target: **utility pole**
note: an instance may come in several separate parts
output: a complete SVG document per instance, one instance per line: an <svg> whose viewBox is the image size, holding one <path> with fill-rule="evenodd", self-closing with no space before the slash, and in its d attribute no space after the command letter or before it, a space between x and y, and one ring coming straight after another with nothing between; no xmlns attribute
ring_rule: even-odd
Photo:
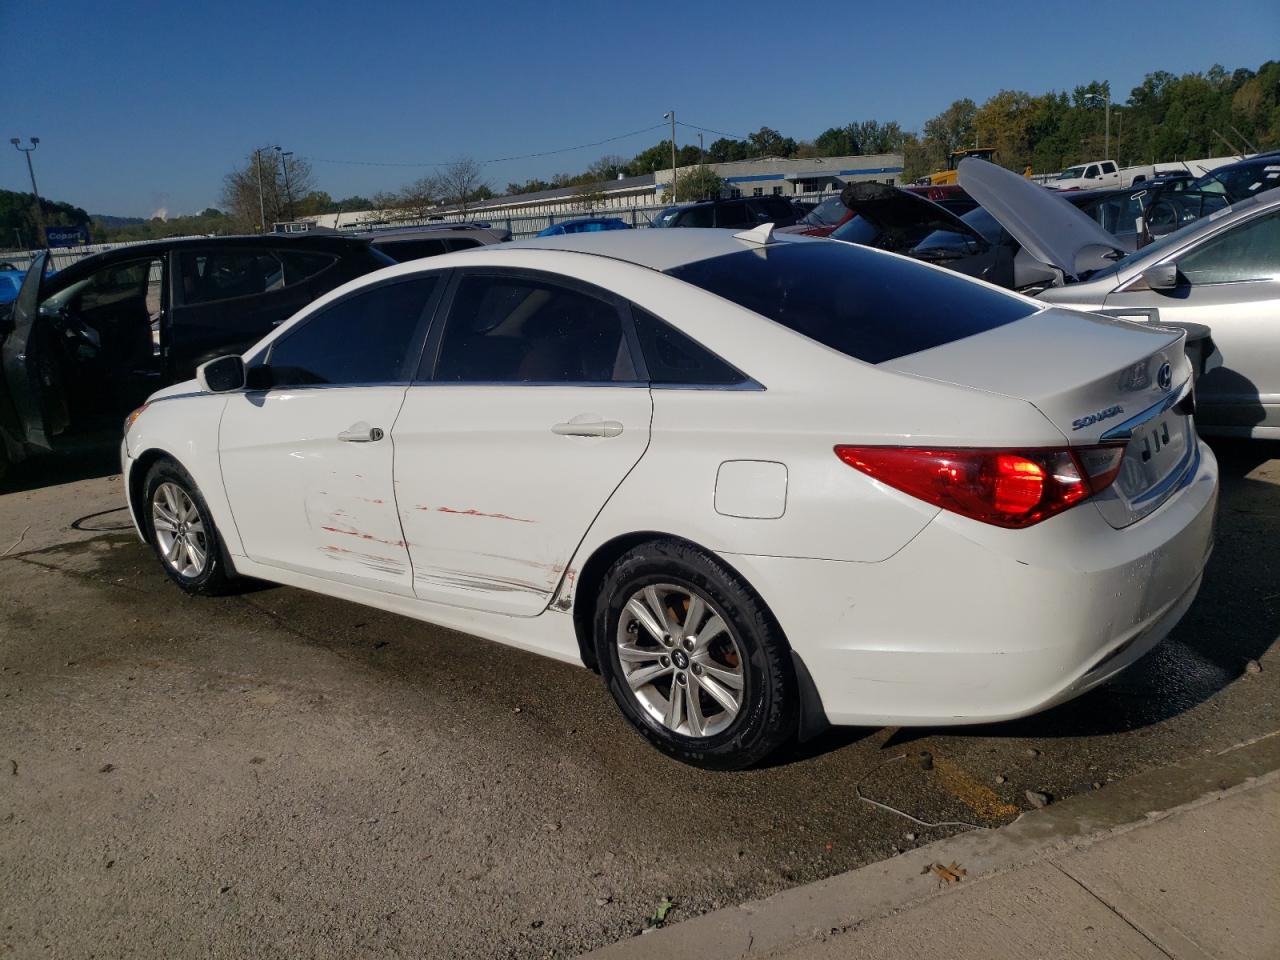
<svg viewBox="0 0 1280 960"><path fill-rule="evenodd" d="M294 212L290 186L287 162L286 158L291 157L294 153L291 151L284 151L278 146L274 148L279 154L285 183L286 199L288 210L288 215L291 222L294 218Z"/></svg>
<svg viewBox="0 0 1280 960"><path fill-rule="evenodd" d="M664 114L664 119L669 119L671 123L671 143L672 165L672 199L675 203L678 199L676 191L676 172L677 168L676 163L677 156L676 149L676 115L674 109Z"/></svg>
<svg viewBox="0 0 1280 960"><path fill-rule="evenodd" d="M700 165L705 165L705 155L703 137L703 133L699 132L698 136L699 140L699 145Z"/></svg>
<svg viewBox="0 0 1280 960"><path fill-rule="evenodd" d="M16 149L25 154L32 186L38 232L38 239L40 246L47 246L47 241L43 213L33 168L31 154L37 147L40 141L38 137L30 137L30 147L23 147L21 139L14 137L10 141Z"/></svg>
<svg viewBox="0 0 1280 960"><path fill-rule="evenodd" d="M265 209L263 193L262 172L260 152L260 148L255 150L255 159L256 163L260 213L260 233L265 233Z"/></svg>

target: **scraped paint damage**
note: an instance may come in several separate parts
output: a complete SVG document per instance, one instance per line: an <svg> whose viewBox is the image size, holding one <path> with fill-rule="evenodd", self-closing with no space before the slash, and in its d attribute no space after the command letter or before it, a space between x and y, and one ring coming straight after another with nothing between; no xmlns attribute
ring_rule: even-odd
<svg viewBox="0 0 1280 960"><path fill-rule="evenodd" d="M515 517L501 513L490 513L477 510L473 508L459 509L445 506L433 507L426 505L418 505L414 508L420 511L432 511L461 516L497 519L525 523L534 523L537 521Z"/></svg>
<svg viewBox="0 0 1280 960"><path fill-rule="evenodd" d="M402 540L396 541L382 539L366 533L352 530L348 530L322 524L321 529L327 532L357 537L363 540L381 543L391 546L403 548L407 546L406 542Z"/></svg>
<svg viewBox="0 0 1280 960"><path fill-rule="evenodd" d="M440 587L478 592L524 592L542 595L546 593L546 587L520 579L474 575L458 571L436 570L427 571L414 569L414 581L429 585Z"/></svg>
<svg viewBox="0 0 1280 960"><path fill-rule="evenodd" d="M325 554L338 561L342 561L348 558L353 558L369 568L390 574L400 574L404 572L405 566L404 562L397 559L364 553L333 545L328 545L317 548L321 553Z"/></svg>

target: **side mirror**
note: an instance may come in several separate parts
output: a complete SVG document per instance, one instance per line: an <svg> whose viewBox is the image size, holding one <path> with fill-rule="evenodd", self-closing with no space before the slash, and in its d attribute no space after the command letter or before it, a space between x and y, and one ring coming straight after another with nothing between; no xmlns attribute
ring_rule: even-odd
<svg viewBox="0 0 1280 960"><path fill-rule="evenodd" d="M245 386L246 373L243 359L239 356L225 356L207 362L199 366L196 371L196 378L202 389L214 393L237 391Z"/></svg>
<svg viewBox="0 0 1280 960"><path fill-rule="evenodd" d="M1150 267L1143 271L1142 276L1151 290L1171 290L1177 286L1178 272L1176 263L1163 263Z"/></svg>

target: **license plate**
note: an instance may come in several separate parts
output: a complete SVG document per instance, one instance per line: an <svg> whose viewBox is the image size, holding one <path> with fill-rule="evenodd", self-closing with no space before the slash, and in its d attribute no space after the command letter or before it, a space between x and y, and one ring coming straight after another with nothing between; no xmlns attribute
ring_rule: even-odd
<svg viewBox="0 0 1280 960"><path fill-rule="evenodd" d="M1144 462L1149 462L1158 457L1159 453L1169 445L1171 441L1170 429L1167 420L1162 419L1153 429L1149 429L1142 437L1141 457Z"/></svg>

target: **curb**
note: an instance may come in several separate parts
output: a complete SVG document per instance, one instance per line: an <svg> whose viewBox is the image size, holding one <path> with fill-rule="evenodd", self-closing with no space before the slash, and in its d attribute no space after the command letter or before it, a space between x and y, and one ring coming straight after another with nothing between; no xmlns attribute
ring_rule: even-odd
<svg viewBox="0 0 1280 960"><path fill-rule="evenodd" d="M956 863L966 868L968 882L1019 867L1061 849L1089 843L1167 817L1181 808L1199 805L1236 788L1246 787L1261 779L1280 778L1280 730L1216 753L1189 758L1024 815L1009 826L960 834L862 868L782 892L765 899L723 909L584 954L593 960L630 960L696 956L701 960L737 960L792 948L942 894L939 877L928 870L932 863Z"/></svg>

